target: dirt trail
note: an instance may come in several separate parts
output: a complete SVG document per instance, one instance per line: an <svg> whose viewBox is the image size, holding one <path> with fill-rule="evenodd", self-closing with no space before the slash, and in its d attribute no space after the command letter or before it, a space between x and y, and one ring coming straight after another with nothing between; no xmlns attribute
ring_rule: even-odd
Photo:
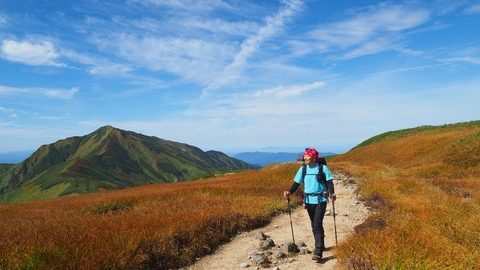
<svg viewBox="0 0 480 270"><path fill-rule="evenodd" d="M284 244L292 241L290 225L290 220L288 214L282 214L274 219L270 224L265 227L261 228L238 235L230 242L222 246L213 254L203 258L187 269L191 270L216 269L260 269L263 267L255 265L249 258L249 255L259 247L259 241L256 236L257 232L261 231L272 238L276 244ZM335 204L336 216L337 234L339 243L354 231L354 226L360 224L365 220L369 213L363 204L357 200L357 196L354 192L355 188L346 176L334 172L335 179L334 181L337 198ZM335 269L337 262L333 252L335 245L335 239L333 217L328 212L331 212L332 205L330 202L327 206L327 213L324 219L325 239L325 243L327 250L324 254L324 264L317 263L311 259L311 254L302 254L284 259L273 259L267 269L276 267L281 270L288 269ZM314 246L314 241L310 223L306 210L302 206L292 212L292 216L295 239L296 243L303 241L311 251ZM245 264L251 265L248 268Z"/></svg>

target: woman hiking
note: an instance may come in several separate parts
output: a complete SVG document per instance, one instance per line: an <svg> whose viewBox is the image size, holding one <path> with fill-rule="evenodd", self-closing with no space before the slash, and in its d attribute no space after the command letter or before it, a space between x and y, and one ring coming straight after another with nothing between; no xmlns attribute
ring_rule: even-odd
<svg viewBox="0 0 480 270"><path fill-rule="evenodd" d="M304 202L310 219L315 242L315 249L311 258L318 261L322 259L324 248L325 250L323 220L325 214L328 197L332 202L336 200L333 183L333 176L326 164L323 158L319 158L318 151L312 148L307 148L303 155L304 166L300 167L295 176L293 184L288 191L284 191L284 198L289 199L290 195L294 193L303 182L304 186L304 194L305 192Z"/></svg>

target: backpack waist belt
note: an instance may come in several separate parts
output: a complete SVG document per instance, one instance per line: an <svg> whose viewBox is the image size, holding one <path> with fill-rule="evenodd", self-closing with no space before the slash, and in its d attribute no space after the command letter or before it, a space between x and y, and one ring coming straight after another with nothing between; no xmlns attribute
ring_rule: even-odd
<svg viewBox="0 0 480 270"><path fill-rule="evenodd" d="M325 196L327 195L327 191L322 191L324 192L312 193L303 193L307 196L314 196L325 195Z"/></svg>
<svg viewBox="0 0 480 270"><path fill-rule="evenodd" d="M305 197L305 203L309 203L309 197L307 196L318 196L318 203L322 202L321 201L321 197L327 198L328 196L328 195L327 191L322 191L324 192L314 193L305 193L303 194L307 197Z"/></svg>

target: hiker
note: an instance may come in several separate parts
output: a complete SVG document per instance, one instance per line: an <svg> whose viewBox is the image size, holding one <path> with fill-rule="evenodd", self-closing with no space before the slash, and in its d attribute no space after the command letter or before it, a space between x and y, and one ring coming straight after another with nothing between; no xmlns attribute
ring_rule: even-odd
<svg viewBox="0 0 480 270"><path fill-rule="evenodd" d="M333 176L326 164L323 158L319 158L317 150L311 148L307 148L304 153L303 157L304 165L301 166L294 177L294 181L288 192L284 190L284 196L288 201L291 195L297 190L302 182L304 185L304 191L305 195L304 199L304 203L310 219L315 242L315 249L311 258L318 261L322 260L323 252L325 247L324 242L324 236L323 219L325 214L327 202L327 196L332 202L336 200L336 198L334 191L333 181Z"/></svg>

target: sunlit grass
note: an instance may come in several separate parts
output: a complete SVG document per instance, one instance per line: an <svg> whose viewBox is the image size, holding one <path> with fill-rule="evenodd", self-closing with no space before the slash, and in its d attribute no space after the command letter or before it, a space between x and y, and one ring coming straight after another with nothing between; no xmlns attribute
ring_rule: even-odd
<svg viewBox="0 0 480 270"><path fill-rule="evenodd" d="M49 201L27 202L0 206L0 269L127 269L150 268L160 269L177 268L194 262L196 258L212 252L219 244L224 243L239 232L261 226L267 223L273 215L286 210L285 203L281 196L283 190L287 189L297 166L274 166L258 171L248 171L222 177L175 184L149 185L130 189L59 198Z"/></svg>
<svg viewBox="0 0 480 270"><path fill-rule="evenodd" d="M339 259L352 269L480 269L480 178L479 167L480 149L478 140L472 140L480 130L479 124L461 125L450 130L444 127L440 129L430 128L417 132L409 132L393 140L384 140L359 147L347 154L334 159L333 167L361 179L359 191L368 204L373 205L376 212L366 223L357 228L357 233L340 246L337 252Z"/></svg>

